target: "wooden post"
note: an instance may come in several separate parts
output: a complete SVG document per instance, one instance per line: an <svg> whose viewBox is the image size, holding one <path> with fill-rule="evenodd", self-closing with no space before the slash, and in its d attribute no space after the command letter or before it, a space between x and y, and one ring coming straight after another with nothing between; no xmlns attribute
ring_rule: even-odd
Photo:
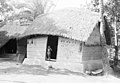
<svg viewBox="0 0 120 83"><path fill-rule="evenodd" d="M16 38L17 42L17 53L16 51L17 59L17 66L19 63L19 59L20 55L18 51L19 51L18 48L18 40L20 39Z"/></svg>

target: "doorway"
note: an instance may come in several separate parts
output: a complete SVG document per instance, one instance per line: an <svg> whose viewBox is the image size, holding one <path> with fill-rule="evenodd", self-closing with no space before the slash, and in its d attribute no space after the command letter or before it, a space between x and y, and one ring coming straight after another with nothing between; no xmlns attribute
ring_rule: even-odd
<svg viewBox="0 0 120 83"><path fill-rule="evenodd" d="M4 45L4 49L5 53L12 54L16 53L17 49L17 40L15 39L11 39Z"/></svg>
<svg viewBox="0 0 120 83"><path fill-rule="evenodd" d="M0 48L0 58L10 58L11 57L16 56L17 46L17 40L15 39L10 39L4 46Z"/></svg>
<svg viewBox="0 0 120 83"><path fill-rule="evenodd" d="M56 60L57 56L57 52L58 40L58 36L50 36L52 35L48 36L47 44L46 51L46 60L48 60L52 61ZM50 55L49 57L47 51L48 53L48 51L48 47L50 47Z"/></svg>

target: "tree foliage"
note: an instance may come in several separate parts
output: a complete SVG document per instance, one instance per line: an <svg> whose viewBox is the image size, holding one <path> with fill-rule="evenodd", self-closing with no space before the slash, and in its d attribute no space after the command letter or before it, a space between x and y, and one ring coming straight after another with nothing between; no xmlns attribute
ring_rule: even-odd
<svg viewBox="0 0 120 83"><path fill-rule="evenodd" d="M120 17L120 0L108 0L108 2L106 3L104 7L105 11L110 19L112 20L110 21L112 21L116 20L114 18L115 16ZM115 2L116 1L118 2Z"/></svg>
<svg viewBox="0 0 120 83"><path fill-rule="evenodd" d="M91 11L99 12L99 0L92 0L88 3L87 4L88 9L93 10Z"/></svg>
<svg viewBox="0 0 120 83"><path fill-rule="evenodd" d="M120 17L120 0L108 0L104 3L104 11L108 18L112 21L114 21L114 18L116 14L119 19ZM91 1L90 5L92 5L87 7L90 7L90 9L96 12L99 12L99 0L91 0ZM116 1L116 3L114 2Z"/></svg>
<svg viewBox="0 0 120 83"><path fill-rule="evenodd" d="M31 6L27 7L32 10L34 14L34 18L36 18L38 15L46 13L50 11L53 6L55 6L51 0L32 0Z"/></svg>
<svg viewBox="0 0 120 83"><path fill-rule="evenodd" d="M32 15L33 19L34 19L41 14L43 14L49 12L54 5L52 1L50 0L0 0L0 16L1 14L2 18L3 16L5 21L19 19L20 16L20 18L22 17L29 18L27 19L31 18Z"/></svg>
<svg viewBox="0 0 120 83"><path fill-rule="evenodd" d="M29 0L31 1L27 0L17 3L19 2L16 0L10 0L8 1L9 5L11 5L15 11L15 9L18 9L21 11L24 11L24 9L29 9L34 15L34 17L37 17L39 15L50 11L50 10L54 5L52 1L50 0Z"/></svg>

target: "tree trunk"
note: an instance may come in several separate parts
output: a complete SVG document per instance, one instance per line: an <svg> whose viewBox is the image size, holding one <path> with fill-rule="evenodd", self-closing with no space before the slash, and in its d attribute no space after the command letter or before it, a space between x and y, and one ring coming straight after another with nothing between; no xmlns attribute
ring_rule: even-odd
<svg viewBox="0 0 120 83"><path fill-rule="evenodd" d="M115 26L114 30L115 34L115 52L114 63L115 68L116 67L118 63L118 45L117 32L117 12L115 14ZM115 10L117 11L117 0L115 0Z"/></svg>
<svg viewBox="0 0 120 83"><path fill-rule="evenodd" d="M108 54L107 51L104 51L108 49L106 48L105 44L106 46L106 41L104 33L105 28L104 15L103 16L104 12L103 0L99 0L100 10L100 22L101 20L100 29L101 41L102 49L103 47L102 53L103 67L104 74L107 75L109 73L110 69L108 58Z"/></svg>
<svg viewBox="0 0 120 83"><path fill-rule="evenodd" d="M100 8L100 22L101 20L100 28L101 40L101 44L104 45L105 43L105 42L104 29L105 29L104 26L104 15L103 17L104 11L103 4L103 0L99 0Z"/></svg>

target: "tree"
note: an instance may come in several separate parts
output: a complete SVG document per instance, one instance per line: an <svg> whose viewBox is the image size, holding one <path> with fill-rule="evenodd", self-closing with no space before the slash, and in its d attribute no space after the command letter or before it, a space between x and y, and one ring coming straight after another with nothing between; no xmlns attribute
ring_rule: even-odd
<svg viewBox="0 0 120 83"><path fill-rule="evenodd" d="M98 12L99 12L99 0L89 0L89 3L88 0L86 0L87 6L87 8L93 11Z"/></svg>
<svg viewBox="0 0 120 83"><path fill-rule="evenodd" d="M106 74L110 73L108 72L109 66L108 67L109 64L109 60L108 62L107 54L103 53L104 51L105 46L104 48L104 46L106 42L104 32L105 28L104 15L104 9L103 0L99 0L99 4L100 18L101 22L100 27L101 41L102 47L103 49L102 50L103 56L102 54L103 65L104 73Z"/></svg>
<svg viewBox="0 0 120 83"><path fill-rule="evenodd" d="M6 0L0 0L0 18L1 16L0 21L0 26L1 28L4 24L5 26L6 20L7 15L8 17L8 12L13 10L12 9L7 3L6 5Z"/></svg>
<svg viewBox="0 0 120 83"><path fill-rule="evenodd" d="M22 11L23 13L24 9L26 12L26 9L30 10L31 14L32 12L35 19L38 15L49 12L52 7L55 6L51 0L33 0L29 1L29 0L28 1L26 0L23 2L19 2L19 3L15 0L11 0L7 2L7 4L8 2L10 6L16 11L17 9L17 13L20 13Z"/></svg>
<svg viewBox="0 0 120 83"><path fill-rule="evenodd" d="M51 9L51 8L55 6L55 4L52 4L54 3L50 0L32 0L32 3L30 7L29 5L29 9L31 9L32 10L34 14L34 18L35 18L41 14L48 13Z"/></svg>
<svg viewBox="0 0 120 83"><path fill-rule="evenodd" d="M103 8L104 4L103 6L103 0L99 0L100 8L99 7L101 21L100 30L100 32L103 40L104 37L104 15L103 17L104 11L104 6ZM101 41L104 42L106 40Z"/></svg>
<svg viewBox="0 0 120 83"><path fill-rule="evenodd" d="M0 0L0 8L1 12L0 14L4 19L4 21L5 19L4 24L9 21L11 22L17 19L25 18L26 19L31 20L31 16L33 19L33 20L38 16L41 14L48 13L51 9L51 8L55 6L51 0Z"/></svg>

